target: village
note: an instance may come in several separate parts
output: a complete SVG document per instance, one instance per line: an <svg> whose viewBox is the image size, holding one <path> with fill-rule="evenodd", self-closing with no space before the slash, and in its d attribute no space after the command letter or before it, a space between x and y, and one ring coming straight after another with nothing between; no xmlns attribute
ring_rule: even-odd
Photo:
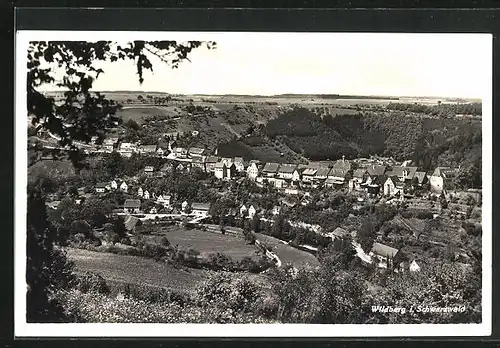
<svg viewBox="0 0 500 348"><path fill-rule="evenodd" d="M151 178L160 178L173 171L187 175L194 171L202 172L221 181L234 181L251 180L258 188L271 187L285 197L268 211L257 204L248 202L225 213L251 220L258 214L260 220L271 221L284 210L300 205L305 206L311 203L312 194L321 190L344 193L355 199L354 210L367 206L381 204L399 206L403 204L410 210L428 214L434 219L445 213L451 218L463 220L471 216L471 207L462 200L479 202L481 198L481 189L454 190L452 183L459 168L439 167L430 172L420 171L418 167L411 166L411 161L397 162L390 158L375 156L368 158L340 159L336 161L320 161L307 164L275 163L262 163L256 160L245 160L241 157L228 158L217 155L217 149L212 155L204 148L184 148L176 146L176 138L183 135L179 133L170 133L166 136L172 139L163 147L153 144L142 145L134 143L120 142L118 137L106 138L101 146L95 145L95 137L85 151L97 155L104 153L117 153L126 159L135 154L151 158L161 158L166 162L160 167L145 165L141 175ZM197 225L210 219L211 203L206 201L194 202L177 202L171 192L160 192L142 187L135 176L96 183L93 192L84 193L84 188L79 189L80 195L75 203L80 204L82 198L116 191L126 193L135 198L124 199L123 207L113 210L113 214L125 217L127 230L132 233L137 222L156 219L176 221ZM405 270L416 271L420 270L419 260L414 259L398 261L399 249L376 241L369 252L365 251L356 240L356 230L348 231L341 227L330 229L317 225L300 222L294 222L320 235L335 240L350 237L357 256L365 264L397 271ZM302 250L315 254L319 247L305 244L295 245ZM49 207L56 209L60 201L47 202ZM275 255L271 254L271 259L278 262ZM450 209L442 209L451 205Z"/></svg>

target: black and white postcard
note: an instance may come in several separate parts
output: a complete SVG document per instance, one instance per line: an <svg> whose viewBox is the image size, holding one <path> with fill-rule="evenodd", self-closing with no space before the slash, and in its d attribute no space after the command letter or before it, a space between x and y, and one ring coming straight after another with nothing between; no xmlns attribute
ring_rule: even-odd
<svg viewBox="0 0 500 348"><path fill-rule="evenodd" d="M492 36L488 34L176 32L142 32L19 31L16 36L15 193L15 336L114 337L255 337L481 336L491 334L492 144Z"/></svg>

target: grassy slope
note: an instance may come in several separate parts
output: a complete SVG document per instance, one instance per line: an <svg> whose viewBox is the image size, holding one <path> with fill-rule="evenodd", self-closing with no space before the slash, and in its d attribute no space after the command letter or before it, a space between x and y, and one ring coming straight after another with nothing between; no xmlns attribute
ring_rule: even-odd
<svg viewBox="0 0 500 348"><path fill-rule="evenodd" d="M195 229L188 230L175 226L170 226L160 235L146 237L158 243L161 236L166 236L172 245L178 245L182 248L187 249L191 248L200 251L204 255L219 252L231 257L234 261L238 261L247 256L249 257L256 258L256 249L253 245L246 244L243 238L231 235L224 235L216 233L207 232Z"/></svg>
<svg viewBox="0 0 500 348"><path fill-rule="evenodd" d="M139 257L96 252L86 250L67 248L69 258L74 261L77 271L89 271L101 274L105 279L115 283L128 283L137 284L180 291L189 291L200 282L207 278L208 272L203 270L191 269L188 271L177 269L167 264L150 259Z"/></svg>

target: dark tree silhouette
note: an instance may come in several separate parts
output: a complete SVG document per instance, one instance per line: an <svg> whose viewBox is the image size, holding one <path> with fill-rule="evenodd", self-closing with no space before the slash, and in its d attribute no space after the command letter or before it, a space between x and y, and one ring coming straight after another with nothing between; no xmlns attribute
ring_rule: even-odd
<svg viewBox="0 0 500 348"><path fill-rule="evenodd" d="M107 131L119 123L119 118L115 114L120 105L97 92L92 91L93 82L105 71L95 66L97 62L115 62L119 60L135 60L139 83L143 82L143 69L153 71L153 66L149 58L156 57L173 68L186 59L191 51L203 45L209 48L215 47L215 43L195 41L180 43L173 41L155 41L151 42L139 41L129 42L124 45L109 41L83 42L31 41L28 48L27 79L27 111L31 118L32 134L37 134L41 131L47 131L59 140L60 150L53 153L55 159L70 158L77 172L84 167L84 155L78 148L78 142L89 143L93 136L98 136L96 144L102 144ZM28 187L27 235L27 322L52 322L67 321L60 306L53 297L54 290L69 285L72 276L70 264L62 251L55 246L57 233L47 220L44 194L38 187ZM55 87L64 89L62 100L58 100L41 92L46 87ZM35 151L29 157L31 166L39 161L44 155L43 151ZM118 168L111 168L111 174Z"/></svg>

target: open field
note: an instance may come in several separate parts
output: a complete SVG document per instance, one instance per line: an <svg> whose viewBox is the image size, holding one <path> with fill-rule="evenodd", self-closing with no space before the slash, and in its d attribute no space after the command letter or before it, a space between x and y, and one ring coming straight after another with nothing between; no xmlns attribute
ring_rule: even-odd
<svg viewBox="0 0 500 348"><path fill-rule="evenodd" d="M122 118L123 122L127 122L129 119L132 119L138 123L141 124L144 119L148 117L158 115L163 116L174 117L179 116L179 113L175 110L179 110L175 107L168 107L149 105L142 106L133 106L129 107L125 106L121 110L117 111L116 115Z"/></svg>
<svg viewBox="0 0 500 348"><path fill-rule="evenodd" d="M209 254L219 252L231 257L234 261L238 261L246 257L257 258L257 247L247 244L243 238L234 235L222 234L192 229L188 230L177 226L169 226L158 235L150 236L146 236L149 242L153 241L159 243L160 237L165 236L173 246L178 245L180 248L187 249L191 248L200 251L202 257Z"/></svg>
<svg viewBox="0 0 500 348"><path fill-rule="evenodd" d="M113 283L130 283L187 292L191 291L197 284L205 279L209 273L203 270L193 269L186 271L181 269L177 269L163 262L157 262L151 259L133 256L129 256L97 252L79 249L68 248L67 251L69 259L75 262L76 271L88 271L101 274L107 280Z"/></svg>
<svg viewBox="0 0 500 348"><path fill-rule="evenodd" d="M289 263L297 267L306 267L310 266L314 267L319 265L319 263L315 256L307 252L297 249L285 244L281 241L273 237L258 233L256 235L257 239L268 246L272 247L272 252L276 254L280 259L283 265Z"/></svg>

